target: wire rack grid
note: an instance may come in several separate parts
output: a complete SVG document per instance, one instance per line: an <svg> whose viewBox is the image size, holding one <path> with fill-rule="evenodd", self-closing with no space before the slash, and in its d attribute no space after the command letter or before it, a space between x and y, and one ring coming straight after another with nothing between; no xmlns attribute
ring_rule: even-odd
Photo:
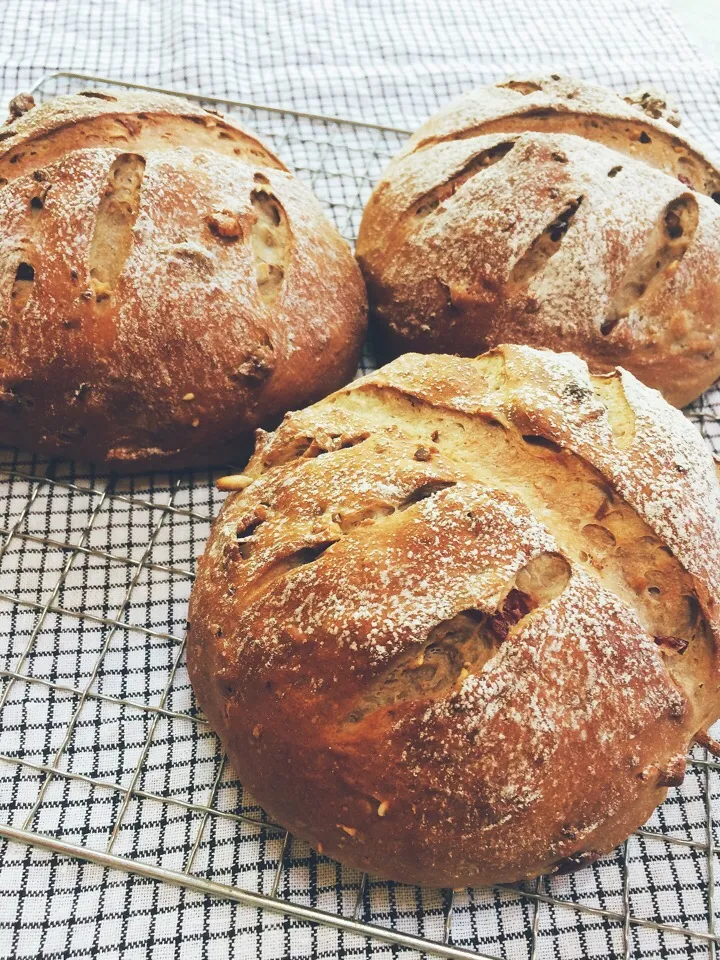
<svg viewBox="0 0 720 960"><path fill-rule="evenodd" d="M233 776L192 696L184 661L185 612L196 555L200 552L219 502L212 471L117 477L80 464L46 462L7 448L0 453L0 836L229 900L290 915L294 922L321 924L427 955L451 958L565 956L563 944L578 942L581 956L717 956L715 866L720 834L713 812L720 797L720 765L698 748L691 754L685 783L619 851L576 874L518 886L466 891L422 890L376 880L326 859L273 824ZM405 130L191 95L236 116L258 132L316 192L344 237L353 242L364 202L385 163L407 136ZM89 75L61 72L43 77L34 91L41 97L92 87L141 86ZM714 389L689 411L714 448L720 449L720 392ZM362 370L373 367L372 355L365 353Z"/></svg>

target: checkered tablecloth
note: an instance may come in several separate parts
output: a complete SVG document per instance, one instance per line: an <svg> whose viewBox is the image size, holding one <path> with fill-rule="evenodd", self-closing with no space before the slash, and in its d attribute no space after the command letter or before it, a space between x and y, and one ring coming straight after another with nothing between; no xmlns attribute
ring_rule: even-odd
<svg viewBox="0 0 720 960"><path fill-rule="evenodd" d="M358 899L362 920L443 942L449 894L363 879L293 840L287 845L223 762L214 737L196 711L184 664L183 635L193 568L219 504L211 472L111 479L81 465L47 463L0 448L0 758L0 820L84 846L228 884L295 902L350 916ZM720 150L720 70L703 60L662 4L614 0L586 3L551 0L369 0L295 0L6 0L0 7L0 90L5 101L51 71L70 69L174 88L412 128L452 95L507 74L529 69L567 72L626 91L648 81L670 92L684 113L684 125ZM498 889L455 892L450 925L452 945L503 958L712 957L707 938L720 891L715 892L714 845L719 843L720 773L698 749L685 781L626 849L571 877L558 878L522 893ZM180 958L184 960L418 957L418 953L138 877L4 841L0 843L0 958ZM358 176L348 167L311 181L345 235L351 238L358 209L332 193ZM376 143L360 138L353 145L346 163L376 172L384 158ZM285 158L305 176L299 135ZM716 427L708 423L705 433L720 452ZM626 904L634 921L625 925Z"/></svg>

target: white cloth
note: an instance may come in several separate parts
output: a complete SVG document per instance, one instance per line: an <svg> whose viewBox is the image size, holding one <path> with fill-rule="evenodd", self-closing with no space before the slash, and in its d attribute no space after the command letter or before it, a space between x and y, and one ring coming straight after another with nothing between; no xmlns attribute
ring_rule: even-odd
<svg viewBox="0 0 720 960"><path fill-rule="evenodd" d="M114 852L181 870L202 831L192 866L196 875L269 893L283 836L172 802L202 805L210 800L220 761L214 736L197 721L183 661L176 668L162 714L156 712L180 648L191 570L219 501L207 473L121 480L108 488L107 479L60 464L48 483L23 479L22 473L44 476L45 463L0 450L0 667L29 676L28 681L5 677L6 701L0 713L0 754L28 760L34 767L0 760L0 821L21 825L38 800L45 775L36 769L60 756L31 828L103 850L122 811ZM72 69L185 90L374 121L410 129L451 96L514 71L562 71L628 91L649 80L677 100L689 128L720 149L719 70L699 55L663 4L625 0L584 3L555 0L457 0L450 4L424 0L296 0L156 0L7 0L2 6L0 89L6 100L51 70ZM0 844L0 957L83 958L307 958L413 957L417 954L118 872L48 854L39 848ZM628 894L632 916L702 932L708 930L706 768L691 765L685 783L654 816L647 828L688 842L675 844L635 837L630 841ZM622 957L623 861L618 855L545 887L553 896L611 912L608 917L542 903L537 916L537 958ZM456 894L452 930L454 944L503 958L529 957L535 902L510 891L483 890ZM360 878L294 842L277 892L285 899L351 914ZM444 894L371 881L363 919L437 940L442 938ZM706 957L704 941L632 925L629 955L640 957ZM212 803L219 811L263 815L224 768ZM347 236L354 225L328 177L314 183ZM133 790L124 810L125 792L61 776L62 770ZM708 771L713 806L718 812L718 773ZM67 550L63 545L79 543L109 556ZM360 154L360 161L376 173L380 159ZM139 796L137 791L168 798L166 803ZM133 701L133 708L92 694ZM299 140L288 138L287 150L297 152ZM302 166L296 152L287 161Z"/></svg>

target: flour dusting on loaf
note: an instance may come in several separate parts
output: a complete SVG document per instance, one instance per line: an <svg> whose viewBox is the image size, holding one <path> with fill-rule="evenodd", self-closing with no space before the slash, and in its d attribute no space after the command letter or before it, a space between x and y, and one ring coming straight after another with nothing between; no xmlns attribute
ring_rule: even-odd
<svg viewBox="0 0 720 960"><path fill-rule="evenodd" d="M301 412L288 415L274 434L260 434L241 492L229 496L211 535L191 599L188 665L196 694L244 783L276 820L331 855L362 869L409 882L448 886L510 881L578 866L610 850L642 822L683 774L685 750L695 733L717 719L719 702L717 572L720 555L720 491L711 455L691 423L625 371L595 377L578 357L507 345L476 359L407 355Z"/></svg>

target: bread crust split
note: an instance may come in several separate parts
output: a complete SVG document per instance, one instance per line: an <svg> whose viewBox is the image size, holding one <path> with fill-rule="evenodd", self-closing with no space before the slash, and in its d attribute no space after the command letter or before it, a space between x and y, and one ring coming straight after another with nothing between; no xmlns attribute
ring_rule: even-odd
<svg viewBox="0 0 720 960"><path fill-rule="evenodd" d="M179 99L149 93L114 95L91 91L36 105L20 103L0 135L0 211L5 227L0 252L0 435L4 442L52 456L88 459L122 470L238 461L256 426L276 424L286 410L310 403L347 381L355 372L365 329L366 301L362 280L347 246L327 220L315 198L254 135L216 114Z"/></svg>
<svg viewBox="0 0 720 960"><path fill-rule="evenodd" d="M407 350L475 355L498 344L512 342L575 352L585 358L595 372L608 372L620 364L679 407L695 399L720 376L720 328L717 311L720 288L720 172L715 162L676 129L677 116L657 93L634 94L624 98L599 87L554 75L518 77L468 93L429 119L390 163L367 204L359 233L357 255L367 283L376 340L386 359Z"/></svg>
<svg viewBox="0 0 720 960"><path fill-rule="evenodd" d="M409 354L284 421L274 433L259 433L255 453L214 525L191 597L187 665L198 702L219 735L243 784L278 822L325 853L359 869L408 883L450 887L517 881L578 866L611 850L644 821L683 775L688 743L719 716L720 488L711 455L692 423L624 370L596 377L577 356L506 345L476 359Z"/></svg>

